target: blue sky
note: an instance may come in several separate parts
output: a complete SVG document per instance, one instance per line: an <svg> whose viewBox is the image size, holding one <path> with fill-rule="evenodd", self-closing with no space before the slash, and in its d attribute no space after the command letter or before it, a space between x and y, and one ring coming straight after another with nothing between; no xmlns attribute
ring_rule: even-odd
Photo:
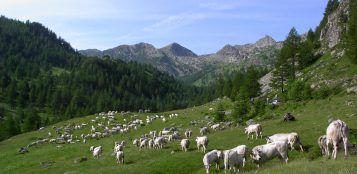
<svg viewBox="0 0 357 174"><path fill-rule="evenodd" d="M198 54L204 54L216 52L226 44L238 44L253 43L259 38L269 35L279 41L284 39L289 31L294 26L300 34L305 32L310 28L315 28L322 19L327 0L125 0L7 0L1 0L0 14L23 21L27 20L39 22L46 26L66 40L76 49L97 48L101 50L111 48L123 44L133 44L141 42L150 43L159 48L174 42L181 44Z"/></svg>

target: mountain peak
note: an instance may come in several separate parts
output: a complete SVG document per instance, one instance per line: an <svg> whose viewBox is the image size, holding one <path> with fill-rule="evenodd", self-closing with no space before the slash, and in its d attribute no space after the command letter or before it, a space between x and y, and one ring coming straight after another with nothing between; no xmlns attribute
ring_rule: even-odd
<svg viewBox="0 0 357 174"><path fill-rule="evenodd" d="M271 36L267 35L257 41L255 44L257 47L263 47L270 46L276 44L276 42Z"/></svg>
<svg viewBox="0 0 357 174"><path fill-rule="evenodd" d="M182 57L197 57L197 55L190 50L186 48L175 42L174 42L160 49L159 50L171 56Z"/></svg>

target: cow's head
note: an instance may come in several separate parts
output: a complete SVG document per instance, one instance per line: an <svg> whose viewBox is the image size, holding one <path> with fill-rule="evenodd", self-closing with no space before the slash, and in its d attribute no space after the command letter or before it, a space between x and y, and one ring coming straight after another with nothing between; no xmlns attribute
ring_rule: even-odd
<svg viewBox="0 0 357 174"><path fill-rule="evenodd" d="M267 144L270 143L274 142L268 137L266 137Z"/></svg>
<svg viewBox="0 0 357 174"><path fill-rule="evenodd" d="M245 129L244 133L247 134L248 130L248 128L245 128Z"/></svg>
<svg viewBox="0 0 357 174"><path fill-rule="evenodd" d="M253 160L256 161L260 161L262 159L261 154L262 152L260 148L254 148L251 153L250 155Z"/></svg>
<svg viewBox="0 0 357 174"><path fill-rule="evenodd" d="M220 150L218 150L217 153L218 158L220 159L224 159L224 152Z"/></svg>

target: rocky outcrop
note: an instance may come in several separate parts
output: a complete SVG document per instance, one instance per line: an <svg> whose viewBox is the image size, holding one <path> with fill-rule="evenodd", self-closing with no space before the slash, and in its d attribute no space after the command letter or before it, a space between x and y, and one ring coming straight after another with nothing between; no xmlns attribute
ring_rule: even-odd
<svg viewBox="0 0 357 174"><path fill-rule="evenodd" d="M343 32L347 29L346 23L348 19L349 7L350 0L341 0L339 5L337 9L328 16L326 25L325 26L321 31L320 36L320 40L323 44L324 47L329 49L334 48L337 44L341 42Z"/></svg>
<svg viewBox="0 0 357 174"><path fill-rule="evenodd" d="M170 57L197 57L197 55L190 50L176 43L173 43L169 45L158 50L161 51L163 53L164 53Z"/></svg>
<svg viewBox="0 0 357 174"><path fill-rule="evenodd" d="M258 80L258 82L261 86L261 94L264 95L272 91L270 90L272 89L270 84L273 82L271 82L272 80L272 72L269 72L269 73L265 75Z"/></svg>

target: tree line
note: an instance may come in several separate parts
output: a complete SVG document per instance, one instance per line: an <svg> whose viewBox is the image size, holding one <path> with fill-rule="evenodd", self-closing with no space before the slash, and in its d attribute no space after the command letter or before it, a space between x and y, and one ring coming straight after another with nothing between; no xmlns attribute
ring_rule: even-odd
<svg viewBox="0 0 357 174"><path fill-rule="evenodd" d="M148 109L154 112L177 109L202 104L211 100L214 96L212 89L189 86L177 81L174 77L159 71L152 66L133 62L125 62L108 58L102 59L82 56L78 53L64 40L48 29L36 22L22 22L1 16L0 21L0 108L0 140L19 133L37 129L42 126L72 118L110 110L125 111L137 111L141 109Z"/></svg>

